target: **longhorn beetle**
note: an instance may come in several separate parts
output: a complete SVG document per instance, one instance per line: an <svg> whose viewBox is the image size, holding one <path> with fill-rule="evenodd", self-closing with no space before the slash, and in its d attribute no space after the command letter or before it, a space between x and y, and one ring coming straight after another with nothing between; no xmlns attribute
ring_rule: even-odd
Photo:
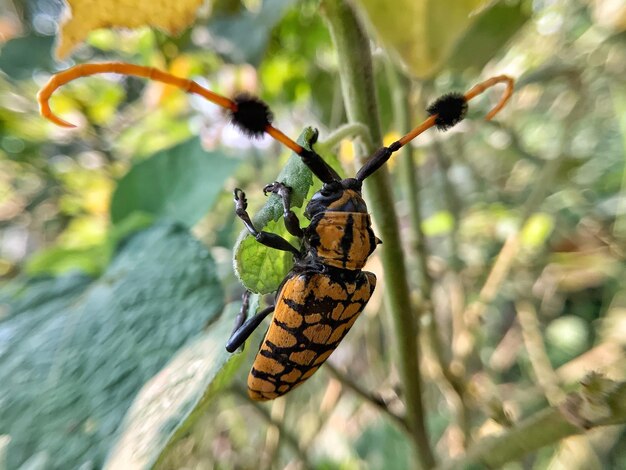
<svg viewBox="0 0 626 470"><path fill-rule="evenodd" d="M513 79L505 75L496 76L478 84L464 94L452 93L440 97L427 108L428 118L400 139L375 151L353 178L344 179L313 150L304 148L272 125L272 114L268 106L258 98L243 94L235 96L232 100L204 88L193 81L173 76L153 68L123 63L80 64L53 76L37 95L41 114L56 124L67 127L75 127L52 113L47 100L57 88L74 79L99 73L114 73L142 77L173 85L187 92L197 94L226 109L233 124L252 139L266 133L301 157L302 161L323 184L307 204L303 215L311 222L303 229L297 216L291 209L290 188L283 183L275 182L264 187L264 194L273 193L281 199L284 210L284 223L287 231L302 242L299 249L279 235L256 229L248 213L245 193L240 189L234 189L235 211L250 234L260 243L271 248L293 253L294 266L278 288L274 304L247 320L249 291L245 294L233 333L225 346L230 353L236 351L268 315L274 311L273 318L261 344L248 377L248 393L252 400L269 400L285 394L312 376L338 346L368 302L376 285L375 274L361 270L380 240L375 236L366 204L361 195L362 182L375 172L398 150L432 126L445 131L465 118L469 101L497 83L505 83L506 89L498 104L485 116L490 121L502 108L513 92Z"/></svg>

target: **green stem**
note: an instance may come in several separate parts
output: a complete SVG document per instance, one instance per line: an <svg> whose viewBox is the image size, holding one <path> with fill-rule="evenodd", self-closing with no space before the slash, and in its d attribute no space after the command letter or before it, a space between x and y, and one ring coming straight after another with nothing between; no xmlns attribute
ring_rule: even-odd
<svg viewBox="0 0 626 470"><path fill-rule="evenodd" d="M420 184L419 166L415 164L412 146L408 145L400 150L400 178L407 195L411 230L413 238L411 245L415 254L418 271L420 275L420 286L422 301L417 305L418 315L431 314L427 325L425 345L437 362L443 378L449 384L437 383L443 394L450 394L449 399L454 405L457 423L463 434L465 443L470 441L470 415L464 385L466 381L464 377L456 377L451 371L447 360L445 356L443 343L435 315L432 300L433 279L428 271L427 260L429 256L422 227L422 214L419 188ZM391 63L387 62L387 77L392 90L392 96L396 129L403 134L409 132L413 126L411 119L412 112L408 98L411 91L410 81L398 73ZM422 110L427 108L421 95L417 107ZM417 116L421 118L426 116Z"/></svg>
<svg viewBox="0 0 626 470"><path fill-rule="evenodd" d="M388 172L384 166L364 182L365 190L371 210L384 243L381 255L385 276L387 310L392 314L398 347L399 370L406 398L407 420L422 468L432 468L435 462L425 426L422 399L422 388L417 345L418 323L410 307L409 288ZM373 76L369 39L365 34L351 6L343 0L323 0L321 6L325 15L339 58L339 70L348 121L366 123L374 144L381 145L381 135ZM367 155L372 154L376 149L363 143L360 148Z"/></svg>
<svg viewBox="0 0 626 470"><path fill-rule="evenodd" d="M370 136L367 126L360 123L349 123L336 128L325 140L317 142L316 147L319 153L323 154L328 152L342 140L348 138L358 137L367 141L369 140Z"/></svg>

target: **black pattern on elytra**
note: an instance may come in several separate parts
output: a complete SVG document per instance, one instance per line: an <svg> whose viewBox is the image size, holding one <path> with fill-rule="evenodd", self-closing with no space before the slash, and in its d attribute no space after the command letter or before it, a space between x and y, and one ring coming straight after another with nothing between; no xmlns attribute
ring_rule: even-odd
<svg viewBox="0 0 626 470"><path fill-rule="evenodd" d="M270 373L259 370L253 367L251 371L252 376L272 384L275 388L275 392L265 392L251 388L250 390L259 394L274 393L281 395L308 379L302 379L302 376L312 369L320 366L323 362L315 364L319 357L326 353L335 349L351 328L346 328L341 337L332 343L321 344L312 342L304 335L304 330L317 324L327 325L333 330L348 322L361 313L366 303L362 301L353 301L352 296L369 280L363 272L353 272L347 273L336 268L336 277L330 273L325 273L332 277L334 283L347 293L348 284L353 292L346 300L335 300L327 296L319 299L314 291L310 292L304 300L304 304L282 297L283 303L299 315L316 314L324 315L318 322L310 323L303 322L299 327L290 327L274 317L273 324L294 336L297 345L288 347L281 347L266 338L262 342L259 354L280 364L284 369L279 373ZM335 306L342 304L344 308L355 303L362 307L350 317L342 320L335 320L330 316ZM292 361L289 356L293 353L308 351L315 353L308 364ZM318 270L309 271L305 270L299 274L305 278L305 286L309 283L313 276L323 274ZM295 382L282 381L281 377L288 375L295 370L302 374ZM285 391L279 391L279 387L290 387Z"/></svg>
<svg viewBox="0 0 626 470"><path fill-rule="evenodd" d="M331 336L333 331L352 320L354 316L360 314L365 306L365 302L359 301L352 301L351 296L347 299L340 302L329 297L325 297L321 302L318 300L316 308L312 307L311 303L303 304L299 304L289 299L282 299L290 308L304 316L306 314L319 314L323 315L319 321L314 323L307 323L303 321L298 327L291 327L275 318L273 320L276 326L286 331L296 339L296 346L280 347L267 340L265 342L265 346L271 351L271 355L267 354L267 350L261 350L260 353L277 361L284 365L286 364L303 366L303 364L294 362L289 359L289 355L294 352L299 352L307 350L313 351L318 356L330 350L335 349L350 329L345 330L343 335L335 341L324 343L316 343L310 340L304 333L305 330L316 325L322 325L330 327L331 331ZM346 308L355 303L360 305L360 310L351 316L343 319L334 319L330 316L335 306L342 305ZM316 357L313 357L310 362L315 362Z"/></svg>
<svg viewBox="0 0 626 470"><path fill-rule="evenodd" d="M353 243L354 237L354 218L352 214L349 214L346 223L344 231L344 235L341 240L341 246L343 254L343 258L342 261L344 268L349 260L349 255L350 249Z"/></svg>

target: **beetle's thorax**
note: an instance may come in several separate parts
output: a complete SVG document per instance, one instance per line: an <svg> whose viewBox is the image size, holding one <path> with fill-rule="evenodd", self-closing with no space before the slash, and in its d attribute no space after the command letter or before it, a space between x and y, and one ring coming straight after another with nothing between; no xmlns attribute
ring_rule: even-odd
<svg viewBox="0 0 626 470"><path fill-rule="evenodd" d="M321 189L313 195L306 208L304 213L307 218L311 220L317 215L326 211L360 213L368 213L367 207L361 195L361 182L353 178L349 178L342 181L334 181L330 183L325 183Z"/></svg>
<svg viewBox="0 0 626 470"><path fill-rule="evenodd" d="M362 269L370 255L380 241L375 236L371 227L371 220L364 200L361 194L361 183L354 179L349 179L339 182L325 183L321 190L314 194L305 210L305 216L312 221L306 231L305 242L307 246L308 255L325 265L343 269L354 270Z"/></svg>

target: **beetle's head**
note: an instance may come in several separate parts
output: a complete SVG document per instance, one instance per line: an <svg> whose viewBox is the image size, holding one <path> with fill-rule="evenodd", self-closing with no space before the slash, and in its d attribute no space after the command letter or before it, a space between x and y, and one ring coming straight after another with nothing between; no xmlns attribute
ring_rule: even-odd
<svg viewBox="0 0 626 470"><path fill-rule="evenodd" d="M322 188L312 196L305 210L304 214L308 219L312 219L316 214L327 211L344 212L356 212L367 213L368 209L361 195L361 189L362 183L354 178L349 178L341 181L333 181L323 184Z"/></svg>

